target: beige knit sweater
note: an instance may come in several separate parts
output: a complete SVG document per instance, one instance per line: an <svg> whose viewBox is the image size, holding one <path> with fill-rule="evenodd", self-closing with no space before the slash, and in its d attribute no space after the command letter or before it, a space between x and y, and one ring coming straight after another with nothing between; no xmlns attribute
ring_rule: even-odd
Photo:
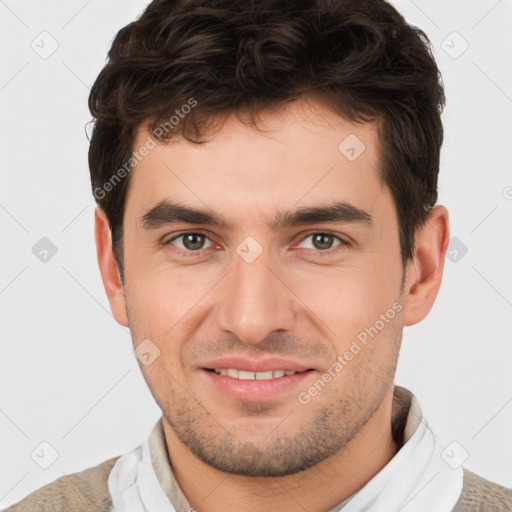
<svg viewBox="0 0 512 512"><path fill-rule="evenodd" d="M95 466L80 472L61 477L30 494L20 502L8 508L4 512L107 512L112 504L107 484L109 474L113 466L119 457L114 457ZM464 470L464 484L462 494L453 512L512 512L512 490L489 481L475 474L468 470ZM177 512L187 512L189 511L177 509Z"/></svg>

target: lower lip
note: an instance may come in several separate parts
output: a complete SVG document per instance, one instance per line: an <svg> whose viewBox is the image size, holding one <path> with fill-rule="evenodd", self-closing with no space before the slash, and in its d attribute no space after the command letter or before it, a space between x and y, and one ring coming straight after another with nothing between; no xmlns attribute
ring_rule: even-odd
<svg viewBox="0 0 512 512"><path fill-rule="evenodd" d="M202 371L214 386L222 392L235 399L256 402L275 398L284 393L289 392L297 388L302 384L303 388L305 380L309 378L313 372L311 370L273 379L259 380L243 380L217 374L217 373L203 369Z"/></svg>

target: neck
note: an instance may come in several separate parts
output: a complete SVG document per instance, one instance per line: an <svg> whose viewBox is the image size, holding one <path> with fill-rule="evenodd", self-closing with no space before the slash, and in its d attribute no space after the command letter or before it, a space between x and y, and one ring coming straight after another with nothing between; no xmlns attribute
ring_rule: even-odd
<svg viewBox="0 0 512 512"><path fill-rule="evenodd" d="M326 511L347 499L360 489L388 463L399 448L394 441L391 429L392 400L393 396L391 392L384 400L371 418L351 441L334 455L305 471L282 477L249 477L224 473L213 468L197 458L179 440L172 429L164 419L163 425L171 463L176 480L193 508L198 512L238 512L242 510L260 511L277 510L281 512L295 512L298 508L314 512Z"/></svg>

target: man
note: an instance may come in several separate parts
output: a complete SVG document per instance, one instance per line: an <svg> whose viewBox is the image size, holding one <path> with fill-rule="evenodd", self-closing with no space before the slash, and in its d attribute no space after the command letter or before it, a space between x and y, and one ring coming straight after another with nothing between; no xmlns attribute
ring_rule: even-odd
<svg viewBox="0 0 512 512"><path fill-rule="evenodd" d="M137 21L120 30L112 45L108 62L92 88L89 105L95 121L89 156L93 194L99 203L95 215L98 262L112 312L119 323L130 328L142 373L163 414L145 443L130 452L44 486L8 510L214 511L441 511L512 510L512 491L447 462L440 454L445 446L432 432L411 392L393 384L403 328L422 321L431 310L441 284L449 232L447 208L436 204L444 93L426 37L383 1L237 2L233 1L153 1Z"/></svg>

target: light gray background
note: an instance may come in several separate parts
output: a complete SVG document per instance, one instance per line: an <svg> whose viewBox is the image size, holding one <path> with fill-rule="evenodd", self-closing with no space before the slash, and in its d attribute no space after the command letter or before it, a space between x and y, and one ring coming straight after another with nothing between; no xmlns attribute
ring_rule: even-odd
<svg viewBox="0 0 512 512"><path fill-rule="evenodd" d="M94 201L90 192L84 125L91 119L86 105L90 86L105 63L106 53L116 32L143 11L146 1L107 0L29 1L0 0L2 59L0 75L1 129L0 221L2 230L0 290L2 335L0 423L1 427L0 502L2 509L57 477L84 469L133 448L145 439L161 413L147 388L133 354L128 330L118 325L112 317L97 266L93 234ZM498 483L512 486L512 342L512 223L511 122L512 92L510 63L512 4L510 0L460 1L396 0L395 4L410 22L424 29L432 41L444 79L449 104L444 115L445 137L439 186L440 200L450 211L451 231L469 250L464 256L459 247L455 263L447 259L444 280L436 303L426 321L406 329L396 382L414 391L434 431L448 443L455 441L469 453L465 466ZM31 251L40 238L49 237L59 251L44 264ZM48 469L43 469L30 457L33 450L51 457L51 450L40 442L49 442L60 455ZM42 51L50 51L53 38L60 46L45 60L32 49L31 43ZM465 41L470 45L459 57Z"/></svg>

